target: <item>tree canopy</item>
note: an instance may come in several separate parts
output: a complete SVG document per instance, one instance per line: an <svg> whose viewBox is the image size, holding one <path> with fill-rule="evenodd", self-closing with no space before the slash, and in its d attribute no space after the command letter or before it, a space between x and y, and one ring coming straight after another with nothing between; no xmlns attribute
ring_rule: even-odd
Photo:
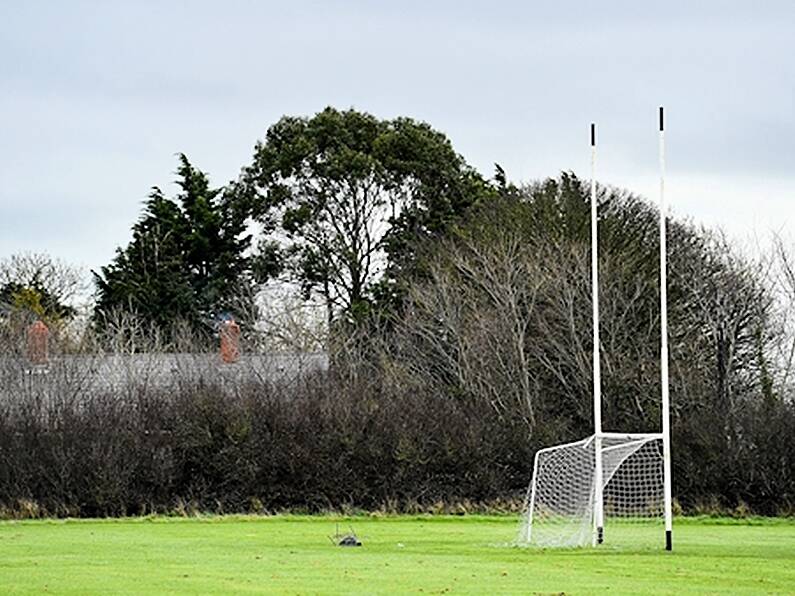
<svg viewBox="0 0 795 596"><path fill-rule="evenodd" d="M76 302L84 288L84 281L82 273L79 269L43 253L19 253L0 261L0 311L24 313L28 316L42 319L49 324L56 325L71 319L77 314Z"/></svg>
<svg viewBox="0 0 795 596"><path fill-rule="evenodd" d="M264 141L257 144L252 165L245 170L243 181L257 218L267 227L282 235L280 253L283 265L307 296L317 292L325 302L329 323L342 310L356 317L368 311L375 299L394 294L394 290L385 291L410 269L414 261L412 251L418 239L443 234L450 224L490 191L485 181L456 153L447 137L425 124L404 117L386 121L353 109L345 111L328 108L310 118L284 117L268 129Z"/></svg>
<svg viewBox="0 0 795 596"><path fill-rule="evenodd" d="M247 212L239 202L230 199L223 188L211 188L207 175L194 167L185 155L179 155L178 182L180 191L175 198L169 198L157 187L152 189L139 220L133 227L133 238L126 247L118 249L114 261L94 274L98 292L94 318L96 324L101 327L110 314L119 310L133 313L167 331L177 322L184 322L197 331L206 330L221 313L231 313L242 320L251 312L252 300L249 286L252 280L252 261L245 253L252 240L247 231Z"/></svg>
<svg viewBox="0 0 795 596"><path fill-rule="evenodd" d="M486 207L472 212L454 231L429 250L428 276L412 285L407 304L394 330L385 335L389 372L401 382L434 395L450 395L492 404L496 417L522 415L530 436L547 445L592 433L592 368L589 200L589 187L570 173L523 187L509 189ZM714 466L722 472L710 475L714 495L736 493L735 476L724 474L724 462L747 458L748 437L768 412L779 411L770 376L776 349L771 292L763 266L737 256L719 235L672 220L668 226L671 388L674 443L681 452L727 456ZM653 432L660 425L659 214L654 206L624 190L598 187L603 420L606 428L632 432ZM704 467L694 466L686 458L678 459L678 481L683 494L698 493Z"/></svg>

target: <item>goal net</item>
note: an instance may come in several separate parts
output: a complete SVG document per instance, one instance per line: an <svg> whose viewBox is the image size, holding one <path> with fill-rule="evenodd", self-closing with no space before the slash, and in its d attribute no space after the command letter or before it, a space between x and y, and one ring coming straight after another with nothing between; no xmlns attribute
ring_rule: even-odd
<svg viewBox="0 0 795 596"><path fill-rule="evenodd" d="M663 448L661 435L621 435L607 436L593 435L583 440L540 450L536 453L533 477L527 496L517 543L521 545L544 547L571 547L595 545L597 541L597 522L601 521L604 528L605 542L622 546L640 546L659 542L664 516L664 491ZM601 474L601 490L596 480ZM601 471L598 467L597 458L601 459Z"/></svg>

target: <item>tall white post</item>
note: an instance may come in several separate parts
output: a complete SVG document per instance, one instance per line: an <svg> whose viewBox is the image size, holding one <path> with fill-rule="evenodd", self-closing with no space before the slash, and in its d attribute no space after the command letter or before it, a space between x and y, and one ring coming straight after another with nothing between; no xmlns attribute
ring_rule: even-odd
<svg viewBox="0 0 795 596"><path fill-rule="evenodd" d="M591 271L592 293L593 349L593 394L595 467L594 484L594 545L603 543L604 527L602 442L601 389L599 302L598 259L598 225L596 183L595 177L596 171L596 124L591 123L591 178L590 189L591 211Z"/></svg>
<svg viewBox="0 0 795 596"><path fill-rule="evenodd" d="M664 109L661 105L659 109L659 145L660 179L660 283L661 341L661 377L662 399L662 428L664 472L664 505L665 527L665 550L672 550L672 500L670 430L669 366L668 340L667 293L667 249L666 226L665 176Z"/></svg>

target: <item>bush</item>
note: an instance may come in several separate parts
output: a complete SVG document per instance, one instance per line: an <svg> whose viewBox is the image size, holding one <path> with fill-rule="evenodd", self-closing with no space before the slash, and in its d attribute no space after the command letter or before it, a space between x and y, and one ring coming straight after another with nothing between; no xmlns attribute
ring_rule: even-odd
<svg viewBox="0 0 795 596"><path fill-rule="evenodd" d="M118 393L87 392L80 400L31 400L4 407L0 415L0 506L8 515L108 516L197 510L219 512L350 509L419 509L465 502L483 504L510 496L520 501L532 471L532 446L525 429L509 419L495 419L483 402L442 396L429 396L415 391L395 392L370 381L358 383L342 380L329 373L317 372L290 386L249 382L229 390L202 377L192 384L181 381L177 390L149 387Z"/></svg>
<svg viewBox="0 0 795 596"><path fill-rule="evenodd" d="M498 507L509 510L520 504L532 472L533 453L538 446L518 411L496 416L489 402L460 396L429 394L414 387L399 391L375 380L351 381L320 371L296 383L280 385L250 382L230 390L201 377L192 385L182 380L177 390L151 387L125 392L126 397L100 392L86 393L81 400L29 400L11 407L7 402L0 413L0 506L5 516L112 516L157 513L357 510L426 511ZM795 413L790 405L779 403L775 414L749 411L744 442L726 457L705 458L713 449L689 429L679 429L674 441L675 492L685 512L747 511L770 514L792 511L795 452L788 438L795 432Z"/></svg>

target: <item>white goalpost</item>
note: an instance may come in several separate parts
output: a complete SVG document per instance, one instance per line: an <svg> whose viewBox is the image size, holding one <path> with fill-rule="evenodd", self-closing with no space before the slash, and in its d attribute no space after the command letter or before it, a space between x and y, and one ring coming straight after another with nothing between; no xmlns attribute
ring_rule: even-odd
<svg viewBox="0 0 795 596"><path fill-rule="evenodd" d="M605 542L618 545L647 545L659 540L660 529L664 527L665 549L672 550L672 516L668 369L666 217L665 188L664 111L659 107L660 215L659 232L660 236L661 398L661 431L657 433L629 433L607 432L602 429L600 336L599 329L598 225L596 182L596 125L591 123L591 174L590 189L591 211L591 268L593 335L593 400L594 434L582 440L539 450L535 456L533 477L528 491L517 543L521 545L552 547L596 546Z"/></svg>

